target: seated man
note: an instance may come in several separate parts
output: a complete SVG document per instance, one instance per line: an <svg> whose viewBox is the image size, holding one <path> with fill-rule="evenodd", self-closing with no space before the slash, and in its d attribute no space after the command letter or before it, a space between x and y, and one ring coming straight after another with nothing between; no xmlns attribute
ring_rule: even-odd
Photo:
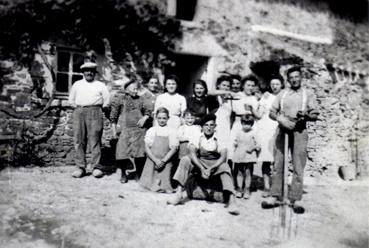
<svg viewBox="0 0 369 248"><path fill-rule="evenodd" d="M201 120L202 133L198 136L189 142L189 146L190 154L181 159L173 179L179 183L174 198L168 201L168 204L176 205L182 202L186 184L189 177L192 172L199 172L202 178L206 180L219 176L222 185L222 189L226 205L230 214L238 215L239 213L235 203L234 187L230 169L226 162L227 154L227 149L221 146L221 144L217 139L215 135L215 115L207 115Z"/></svg>

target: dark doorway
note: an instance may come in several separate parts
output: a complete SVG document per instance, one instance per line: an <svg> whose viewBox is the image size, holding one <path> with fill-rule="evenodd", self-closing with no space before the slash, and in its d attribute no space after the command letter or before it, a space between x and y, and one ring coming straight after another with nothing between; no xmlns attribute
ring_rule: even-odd
<svg viewBox="0 0 369 248"><path fill-rule="evenodd" d="M200 79L207 67L208 61L208 57L194 55L182 54L176 54L175 59L176 65L172 73L176 75L179 79L179 85L178 92L184 95L184 96L188 96L192 95L192 84L196 79Z"/></svg>

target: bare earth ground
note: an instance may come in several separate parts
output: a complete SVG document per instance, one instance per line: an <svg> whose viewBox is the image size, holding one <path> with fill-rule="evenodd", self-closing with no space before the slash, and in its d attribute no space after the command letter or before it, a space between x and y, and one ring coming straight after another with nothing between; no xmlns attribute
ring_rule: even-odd
<svg viewBox="0 0 369 248"><path fill-rule="evenodd" d="M78 179L71 178L72 167L49 167L51 168L13 169L6 169L0 172L0 247L161 247L307 247L338 247L364 248L368 247L368 229L369 204L368 184L364 182L347 182L334 180L317 183L307 178L304 199L306 213L298 216L287 210L287 227L283 236L283 229L279 228L279 209L263 210L259 207L262 200L260 191L254 193L249 201L239 201L241 216L230 216L222 204L203 201L191 201L177 207L165 205L168 195L148 192L140 188L136 182L132 181L125 185L119 184L117 173L100 179L89 177Z"/></svg>

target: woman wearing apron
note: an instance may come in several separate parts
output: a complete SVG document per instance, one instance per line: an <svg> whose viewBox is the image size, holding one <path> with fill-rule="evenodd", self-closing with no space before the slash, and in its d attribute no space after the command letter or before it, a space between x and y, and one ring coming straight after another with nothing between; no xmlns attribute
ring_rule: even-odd
<svg viewBox="0 0 369 248"><path fill-rule="evenodd" d="M169 117L169 113L167 109L163 108L159 108L156 113L156 118L158 125L150 128L147 132L145 138L145 148L147 156L146 162L140 179L140 184L144 187L152 191L169 193L174 191L171 185L171 170L173 165L171 160L178 148L178 141L175 129L168 127L167 124Z"/></svg>
<svg viewBox="0 0 369 248"><path fill-rule="evenodd" d="M116 148L116 160L118 161L118 165L122 171L120 182L123 183L127 183L126 172L127 166L134 162L134 167L145 157L144 141L144 137L146 130L144 126L150 115L150 110L145 109L143 101L137 94L137 84L134 80L130 80L124 85L125 93L118 96L116 98L112 103L110 117L112 122L113 136L115 137L119 136Z"/></svg>

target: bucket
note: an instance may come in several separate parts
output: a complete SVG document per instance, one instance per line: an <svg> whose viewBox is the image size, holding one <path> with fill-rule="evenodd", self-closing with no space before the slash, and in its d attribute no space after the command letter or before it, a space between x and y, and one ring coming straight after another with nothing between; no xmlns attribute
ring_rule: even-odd
<svg viewBox="0 0 369 248"><path fill-rule="evenodd" d="M338 170L338 173L341 178L342 179L346 181L351 181L355 179L355 168L352 166L340 166Z"/></svg>

